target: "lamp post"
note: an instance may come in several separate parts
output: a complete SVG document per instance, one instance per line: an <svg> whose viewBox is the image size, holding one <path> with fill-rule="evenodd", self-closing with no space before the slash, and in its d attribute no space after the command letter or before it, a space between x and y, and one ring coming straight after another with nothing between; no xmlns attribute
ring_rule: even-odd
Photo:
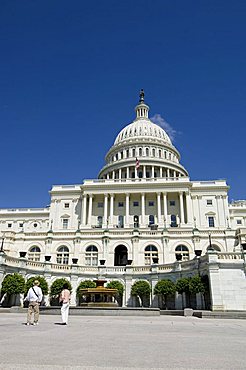
<svg viewBox="0 0 246 370"><path fill-rule="evenodd" d="M211 238L211 233L209 232L208 236L209 234L209 248L208 246L207 250L213 251L214 249L212 245Z"/></svg>
<svg viewBox="0 0 246 370"><path fill-rule="evenodd" d="M2 239L0 251L2 254L4 251L3 249L5 237L3 233Z"/></svg>

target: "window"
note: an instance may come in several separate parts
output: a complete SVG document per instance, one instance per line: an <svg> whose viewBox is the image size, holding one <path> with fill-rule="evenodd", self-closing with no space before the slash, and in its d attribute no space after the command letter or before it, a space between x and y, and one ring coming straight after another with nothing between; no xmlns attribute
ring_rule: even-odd
<svg viewBox="0 0 246 370"><path fill-rule="evenodd" d="M64 206L64 208L69 208L69 203L65 203Z"/></svg>
<svg viewBox="0 0 246 370"><path fill-rule="evenodd" d="M134 215L134 228L138 228L139 226L139 216L138 215Z"/></svg>
<svg viewBox="0 0 246 370"><path fill-rule="evenodd" d="M149 148L146 148L146 156L149 156Z"/></svg>
<svg viewBox="0 0 246 370"><path fill-rule="evenodd" d="M23 228L23 223L19 223L19 227L22 228Z"/></svg>
<svg viewBox="0 0 246 370"><path fill-rule="evenodd" d="M158 261L158 250L155 246L151 245L150 245L145 248L144 258L145 262L145 265L149 265L153 263L153 262L157 263Z"/></svg>
<svg viewBox="0 0 246 370"><path fill-rule="evenodd" d="M152 149L152 156L155 157L155 149Z"/></svg>
<svg viewBox="0 0 246 370"><path fill-rule="evenodd" d="M150 178L150 172L148 170L146 173L146 178Z"/></svg>
<svg viewBox="0 0 246 370"><path fill-rule="evenodd" d="M98 264L98 250L96 246L92 245L86 248L85 259L85 265L88 266L97 266Z"/></svg>
<svg viewBox="0 0 246 370"><path fill-rule="evenodd" d="M212 200L210 199L207 200L207 205L212 205Z"/></svg>
<svg viewBox="0 0 246 370"><path fill-rule="evenodd" d="M169 205L171 206L175 206L175 201L174 200L170 200Z"/></svg>
<svg viewBox="0 0 246 370"><path fill-rule="evenodd" d="M149 203L148 203L150 207L154 206L154 201L149 201Z"/></svg>
<svg viewBox="0 0 246 370"><path fill-rule="evenodd" d="M171 225L169 226L173 227L177 227L178 226L177 223L177 219L176 215L171 215Z"/></svg>
<svg viewBox="0 0 246 370"><path fill-rule="evenodd" d="M215 227L214 217L210 216L208 218L208 226L211 227Z"/></svg>
<svg viewBox="0 0 246 370"><path fill-rule="evenodd" d="M103 208L103 202L98 202L97 206L99 207L97 208Z"/></svg>
<svg viewBox="0 0 246 370"><path fill-rule="evenodd" d="M123 228L124 226L124 216L123 215L119 215L118 218L118 226L119 228Z"/></svg>
<svg viewBox="0 0 246 370"><path fill-rule="evenodd" d="M155 219L154 215L149 215L149 226L156 224L155 223Z"/></svg>
<svg viewBox="0 0 246 370"><path fill-rule="evenodd" d="M121 208L119 207L124 207L124 203L122 202L118 202L118 207Z"/></svg>
<svg viewBox="0 0 246 370"><path fill-rule="evenodd" d="M33 261L40 261L40 255L41 251L39 247L38 246L35 246L31 247L28 253L28 260Z"/></svg>
<svg viewBox="0 0 246 370"><path fill-rule="evenodd" d="M63 246L59 248L58 247L57 254L57 264L63 264L68 265L69 259L69 251L68 247L64 246Z"/></svg>
<svg viewBox="0 0 246 370"><path fill-rule="evenodd" d="M12 227L12 224L10 223L9 222L7 226L9 227L7 228L10 228Z"/></svg>
<svg viewBox="0 0 246 370"><path fill-rule="evenodd" d="M189 251L187 247L183 245L180 245L176 247L175 252L176 259L178 260L182 259L181 260L185 261L189 260Z"/></svg>
<svg viewBox="0 0 246 370"><path fill-rule="evenodd" d="M101 228L102 227L103 217L102 216L98 216L97 219L97 227Z"/></svg>
<svg viewBox="0 0 246 370"><path fill-rule="evenodd" d="M134 207L138 207L139 206L139 202L138 201L134 201L133 204Z"/></svg>
<svg viewBox="0 0 246 370"><path fill-rule="evenodd" d="M242 220L238 219L236 221L238 225L241 225L242 224Z"/></svg>
<svg viewBox="0 0 246 370"><path fill-rule="evenodd" d="M69 219L65 218L62 220L63 229L67 229L68 227L68 220Z"/></svg>
<svg viewBox="0 0 246 370"><path fill-rule="evenodd" d="M38 224L36 223L34 223L33 226L35 228L37 228Z"/></svg>

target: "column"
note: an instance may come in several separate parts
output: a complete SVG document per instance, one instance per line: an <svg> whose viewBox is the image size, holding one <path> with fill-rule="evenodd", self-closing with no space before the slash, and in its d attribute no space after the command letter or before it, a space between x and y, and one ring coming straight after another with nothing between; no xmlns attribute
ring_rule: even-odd
<svg viewBox="0 0 246 370"><path fill-rule="evenodd" d="M88 214L88 226L91 226L91 223L92 219L91 221L92 215L92 201L93 195L91 194L89 195L89 199Z"/></svg>
<svg viewBox="0 0 246 370"><path fill-rule="evenodd" d="M86 226L86 214L87 208L86 210L87 206L87 195L83 195L83 207L82 222L82 226Z"/></svg>
<svg viewBox="0 0 246 370"><path fill-rule="evenodd" d="M138 178L138 171L136 167L135 168L135 178Z"/></svg>
<svg viewBox="0 0 246 370"><path fill-rule="evenodd" d="M125 218L125 223L126 227L129 227L129 197L130 197L128 193L126 195L126 209L125 207L126 211Z"/></svg>
<svg viewBox="0 0 246 370"><path fill-rule="evenodd" d="M164 177L163 176L163 170L161 166L160 168L160 178Z"/></svg>
<svg viewBox="0 0 246 370"><path fill-rule="evenodd" d="M181 225L185 224L184 223L184 211L183 196L183 192L179 192L179 196L180 208L180 215Z"/></svg>
<svg viewBox="0 0 246 370"><path fill-rule="evenodd" d="M119 179L123 178L122 177L122 169L119 169Z"/></svg>
<svg viewBox="0 0 246 370"><path fill-rule="evenodd" d="M146 178L146 166L144 164L143 169L143 178Z"/></svg>
<svg viewBox="0 0 246 370"><path fill-rule="evenodd" d="M128 180L130 178L129 173L129 168L128 166L126 170L127 178Z"/></svg>
<svg viewBox="0 0 246 370"><path fill-rule="evenodd" d="M143 192L141 195L141 223L142 225L140 226L145 226L145 195Z"/></svg>
<svg viewBox="0 0 246 370"><path fill-rule="evenodd" d="M189 192L187 192L185 193L186 201L186 205L187 219L187 223L190 225L192 225L193 219L193 214L192 210L191 197Z"/></svg>
<svg viewBox="0 0 246 370"><path fill-rule="evenodd" d="M103 227L107 227L107 222L108 222L107 218L108 212L108 194L104 194L104 214L103 223Z"/></svg>
<svg viewBox="0 0 246 370"><path fill-rule="evenodd" d="M112 228L113 227L113 223L114 209L114 194L110 194L110 215L109 224Z"/></svg>
<svg viewBox="0 0 246 370"><path fill-rule="evenodd" d="M167 221L168 223L167 216L168 216L167 213L167 193L163 193L163 206L164 222L166 227Z"/></svg>
<svg viewBox="0 0 246 370"><path fill-rule="evenodd" d="M112 179L115 179L115 170L113 170L112 175Z"/></svg>
<svg viewBox="0 0 246 370"><path fill-rule="evenodd" d="M216 198L217 214L217 225L215 220L215 226L221 227L219 226L221 226L220 217L220 209L219 204L220 196L216 196L215 198Z"/></svg>
<svg viewBox="0 0 246 370"><path fill-rule="evenodd" d="M158 225L162 224L161 215L161 194L159 193L157 193L157 213Z"/></svg>
<svg viewBox="0 0 246 370"><path fill-rule="evenodd" d="M152 169L152 173L151 177L154 178L154 166L152 166L151 171Z"/></svg>
<svg viewBox="0 0 246 370"><path fill-rule="evenodd" d="M170 171L168 167L167 170L167 177L170 178Z"/></svg>

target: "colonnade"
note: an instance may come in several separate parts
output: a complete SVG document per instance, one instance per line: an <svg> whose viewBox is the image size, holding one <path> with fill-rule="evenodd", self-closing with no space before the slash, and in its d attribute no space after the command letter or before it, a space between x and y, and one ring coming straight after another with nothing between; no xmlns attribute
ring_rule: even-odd
<svg viewBox="0 0 246 370"><path fill-rule="evenodd" d="M143 178L177 178L185 175L178 170L172 169L171 169L167 167L159 166L153 166L141 165L138 169L134 166L130 166L121 168L119 168L116 170L111 170L104 175L103 174L103 178L108 179L118 179Z"/></svg>
<svg viewBox="0 0 246 370"><path fill-rule="evenodd" d="M140 196L140 212L135 212L139 217L139 227L146 227L148 223L146 212L146 196L154 193L143 192L140 194L132 194L128 193L124 194L124 205L122 208L122 215L124 218L124 228L133 227L134 220L133 222L134 214L130 210L130 200L133 196L135 201L136 195ZM153 209L153 214L159 227L170 226L169 224L171 213L168 209L168 196L175 193L161 192L155 192L155 205ZM193 213L190 193L180 191L178 194L179 205L178 203L178 211L176 215L179 219L180 226L187 224L191 225L193 221ZM113 227L116 222L115 218L117 217L114 212L116 205L116 194L109 194L105 193L104 196L103 207L102 228ZM92 227L92 216L99 216L92 214L93 206L93 202L96 197L92 194L84 194L83 199L81 219L81 227ZM122 194L120 199L122 199Z"/></svg>

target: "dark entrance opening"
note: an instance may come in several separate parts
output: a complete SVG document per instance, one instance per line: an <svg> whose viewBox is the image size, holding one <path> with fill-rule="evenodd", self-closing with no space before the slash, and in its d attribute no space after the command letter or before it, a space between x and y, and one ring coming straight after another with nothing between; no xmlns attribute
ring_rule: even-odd
<svg viewBox="0 0 246 370"><path fill-rule="evenodd" d="M114 265L117 266L126 266L128 258L128 253L127 249L124 245L120 245L115 248Z"/></svg>

